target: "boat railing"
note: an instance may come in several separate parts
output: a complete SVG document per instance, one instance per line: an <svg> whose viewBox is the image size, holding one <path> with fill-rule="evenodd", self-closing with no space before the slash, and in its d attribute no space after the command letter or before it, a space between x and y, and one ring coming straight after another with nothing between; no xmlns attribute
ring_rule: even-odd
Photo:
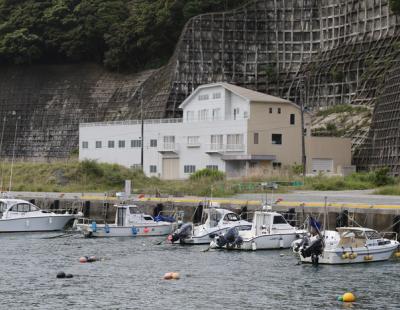
<svg viewBox="0 0 400 310"><path fill-rule="evenodd" d="M83 224L88 225L92 223L92 222L96 222L96 224L104 224L106 223L105 220L101 219L87 218L78 218L77 220L77 224Z"/></svg>
<svg viewBox="0 0 400 310"><path fill-rule="evenodd" d="M184 217L184 211L180 210L163 210L158 213L158 215L171 217L175 218L176 221L183 221Z"/></svg>
<svg viewBox="0 0 400 310"><path fill-rule="evenodd" d="M77 208L73 208L57 209L47 208L45 209L41 209L42 211L50 213L61 214L77 214L81 211Z"/></svg>

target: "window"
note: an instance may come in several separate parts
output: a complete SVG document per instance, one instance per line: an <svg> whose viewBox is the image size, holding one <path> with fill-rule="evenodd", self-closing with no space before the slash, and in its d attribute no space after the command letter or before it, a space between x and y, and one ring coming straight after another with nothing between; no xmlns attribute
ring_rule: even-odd
<svg viewBox="0 0 400 310"><path fill-rule="evenodd" d="M118 147L121 148L125 148L125 140L119 140L118 143Z"/></svg>
<svg viewBox="0 0 400 310"><path fill-rule="evenodd" d="M187 139L187 144L190 145L199 145L199 136L188 136Z"/></svg>
<svg viewBox="0 0 400 310"><path fill-rule="evenodd" d="M198 120L207 120L208 114L207 116L208 112L207 109L201 109L203 110L199 110L198 113Z"/></svg>
<svg viewBox="0 0 400 310"><path fill-rule="evenodd" d="M216 150L222 148L223 142L223 135L211 135L211 148L212 150Z"/></svg>
<svg viewBox="0 0 400 310"><path fill-rule="evenodd" d="M217 92L219 93L213 93L213 99L220 99L221 97L221 93Z"/></svg>
<svg viewBox="0 0 400 310"><path fill-rule="evenodd" d="M243 115L243 116L246 120L248 117L248 111L245 111Z"/></svg>
<svg viewBox="0 0 400 310"><path fill-rule="evenodd" d="M278 108L277 111L278 114L281 114L281 108Z"/></svg>
<svg viewBox="0 0 400 310"><path fill-rule="evenodd" d="M195 165L184 165L184 173L194 173L196 169Z"/></svg>
<svg viewBox="0 0 400 310"><path fill-rule="evenodd" d="M82 143L82 147L83 149L87 149L88 147L88 142L87 141L83 141Z"/></svg>
<svg viewBox="0 0 400 310"><path fill-rule="evenodd" d="M212 112L212 119L215 120L219 120L220 118L220 111L221 109L219 108L215 108L217 109L213 109Z"/></svg>
<svg viewBox="0 0 400 310"><path fill-rule="evenodd" d="M209 99L209 95L207 94L202 94L204 95L199 95L198 98L199 102L200 101L208 100Z"/></svg>
<svg viewBox="0 0 400 310"><path fill-rule="evenodd" d="M157 166L155 165L150 165L150 170L149 168L150 172L151 173L157 173Z"/></svg>
<svg viewBox="0 0 400 310"><path fill-rule="evenodd" d="M114 148L115 144L115 142L111 140L109 141L108 142L108 148Z"/></svg>
<svg viewBox="0 0 400 310"><path fill-rule="evenodd" d="M273 108L271 106L269 109L269 113L272 114L273 112Z"/></svg>
<svg viewBox="0 0 400 310"><path fill-rule="evenodd" d="M141 140L131 140L131 147L134 148L140 148L141 146Z"/></svg>
<svg viewBox="0 0 400 310"><path fill-rule="evenodd" d="M228 134L227 137L227 144L230 145L234 145L243 144L243 135L241 134Z"/></svg>
<svg viewBox="0 0 400 310"><path fill-rule="evenodd" d="M294 125L295 123L295 114L290 114L290 125Z"/></svg>
<svg viewBox="0 0 400 310"><path fill-rule="evenodd" d="M274 224L287 224L287 223L283 216L274 216L273 223Z"/></svg>
<svg viewBox="0 0 400 310"><path fill-rule="evenodd" d="M238 118L239 114L239 108L235 108L234 110L233 108L233 119L236 120Z"/></svg>
<svg viewBox="0 0 400 310"><path fill-rule="evenodd" d="M188 111L187 110L186 115L187 120L194 120L194 111Z"/></svg>
<svg viewBox="0 0 400 310"><path fill-rule="evenodd" d="M130 167L134 170L142 170L142 165L140 164L134 164Z"/></svg>
<svg viewBox="0 0 400 310"><path fill-rule="evenodd" d="M233 213L229 213L225 215L224 218L225 221L238 221L240 220L239 216Z"/></svg>
<svg viewBox="0 0 400 310"><path fill-rule="evenodd" d="M151 139L150 142L150 147L157 147L157 140L155 139Z"/></svg>
<svg viewBox="0 0 400 310"><path fill-rule="evenodd" d="M102 141L96 141L95 146L97 148L102 148Z"/></svg>
<svg viewBox="0 0 400 310"><path fill-rule="evenodd" d="M282 134L272 134L272 144L274 144L281 145L282 143Z"/></svg>
<svg viewBox="0 0 400 310"><path fill-rule="evenodd" d="M206 165L206 169L217 171L218 171L218 165Z"/></svg>
<svg viewBox="0 0 400 310"><path fill-rule="evenodd" d="M259 142L259 134L258 133L254 133L254 144L258 144Z"/></svg>

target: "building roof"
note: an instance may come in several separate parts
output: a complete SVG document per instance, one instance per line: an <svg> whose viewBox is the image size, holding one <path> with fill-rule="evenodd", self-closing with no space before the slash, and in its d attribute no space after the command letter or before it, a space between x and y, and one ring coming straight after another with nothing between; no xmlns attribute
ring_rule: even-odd
<svg viewBox="0 0 400 310"><path fill-rule="evenodd" d="M194 90L190 96L183 101L179 108L183 108L199 90L212 87L220 86L243 98L248 100L251 102L255 102L278 103L286 103L294 105L297 107L293 102L277 97L266 94L235 85L223 82L219 83L205 84L200 86Z"/></svg>

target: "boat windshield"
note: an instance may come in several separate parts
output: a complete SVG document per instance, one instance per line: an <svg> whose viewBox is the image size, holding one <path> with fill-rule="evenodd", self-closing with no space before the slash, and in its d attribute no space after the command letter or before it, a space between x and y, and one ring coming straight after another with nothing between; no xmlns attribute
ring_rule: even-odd
<svg viewBox="0 0 400 310"><path fill-rule="evenodd" d="M19 203L15 205L10 209L10 211L15 212L30 212L40 210L37 207L27 203Z"/></svg>
<svg viewBox="0 0 400 310"><path fill-rule="evenodd" d="M273 224L287 224L287 223L283 216L274 216L273 220Z"/></svg>
<svg viewBox="0 0 400 310"><path fill-rule="evenodd" d="M376 231L365 231L365 234L368 239L380 239L382 238L380 234Z"/></svg>
<svg viewBox="0 0 400 310"><path fill-rule="evenodd" d="M137 207L129 207L129 210L130 214L139 214L140 213Z"/></svg>
<svg viewBox="0 0 400 310"><path fill-rule="evenodd" d="M218 225L218 223L221 219L221 215L218 211L211 209L210 208L208 216L210 227L214 227Z"/></svg>
<svg viewBox="0 0 400 310"><path fill-rule="evenodd" d="M7 209L7 204L3 202L0 202L0 212L5 212Z"/></svg>

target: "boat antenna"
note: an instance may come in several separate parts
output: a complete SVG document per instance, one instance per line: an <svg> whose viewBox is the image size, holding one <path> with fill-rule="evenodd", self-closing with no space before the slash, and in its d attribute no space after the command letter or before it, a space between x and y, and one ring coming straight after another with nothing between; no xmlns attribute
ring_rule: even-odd
<svg viewBox="0 0 400 310"><path fill-rule="evenodd" d="M325 236L325 233L327 229L327 196L325 196L324 199L324 220L323 218L324 224L323 222L324 231L323 235Z"/></svg>
<svg viewBox="0 0 400 310"><path fill-rule="evenodd" d="M3 123L1 135L0 146L0 156L1 156L3 141L5 126L6 120L6 116L4 116L3 119ZM4 191L3 190L3 175L4 169L3 171L4 165L4 161L2 161L1 164L1 169L0 186L0 192Z"/></svg>
<svg viewBox="0 0 400 310"><path fill-rule="evenodd" d="M12 158L10 174L9 185L9 194L11 191L12 185L13 169L15 153L16 140L18 124L19 117L17 117L16 122L14 136L13 147ZM14 113L12 114L15 114L15 110Z"/></svg>

